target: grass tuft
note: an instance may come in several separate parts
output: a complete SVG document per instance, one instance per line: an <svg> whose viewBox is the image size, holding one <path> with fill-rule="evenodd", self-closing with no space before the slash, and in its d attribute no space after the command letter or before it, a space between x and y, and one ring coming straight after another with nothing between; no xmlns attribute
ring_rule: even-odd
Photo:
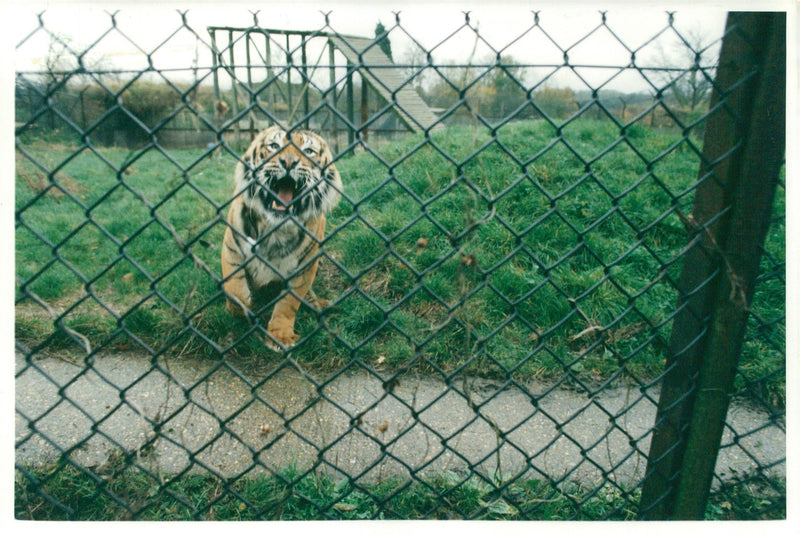
<svg viewBox="0 0 800 534"><path fill-rule="evenodd" d="M397 478L357 483L323 473L288 467L279 472L226 481L211 474L188 474L172 479L165 477L158 478L133 464L132 459L121 454L111 454L108 462L94 469L79 468L64 461L48 467L18 469L15 481L15 518L22 520L147 520L151 521L206 520L233 521L243 520L382 519L420 519L563 520L636 519L639 492L607 484L598 488L587 488L575 483L556 484L536 479L498 480L450 471L411 480ZM714 494L708 504L706 515L707 519L785 519L786 504L776 492L774 481L764 480L737 485Z"/></svg>

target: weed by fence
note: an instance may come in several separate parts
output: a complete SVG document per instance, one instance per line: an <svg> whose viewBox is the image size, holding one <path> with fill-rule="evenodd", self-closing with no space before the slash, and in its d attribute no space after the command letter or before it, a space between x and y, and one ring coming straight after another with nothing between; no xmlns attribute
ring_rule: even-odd
<svg viewBox="0 0 800 534"><path fill-rule="evenodd" d="M577 43L559 44L537 12L514 43L542 39L561 54L563 64L545 65L514 60L485 42L468 14L459 28L496 52L490 60L439 64L397 18L385 36L408 40L427 57L400 62L382 48L386 40L341 35L326 14L318 31L280 32L255 23L247 28L193 28L185 13L177 15L176 32L189 33L214 64L191 69L191 81L178 82L151 63L170 36L152 51L139 50L151 67L131 72L87 65L85 58L111 34L130 41L112 13L96 41L81 50L48 29L46 13L17 47L19 53L43 38L63 44L48 70L16 72L16 515L26 519L518 518L522 519L785 518L785 331L784 125L785 34L783 14L730 14L716 63L713 44L695 45L667 13L663 28L636 48L622 41L607 14ZM294 129L305 123L330 136L344 183L343 200L329 218L315 291L333 304L322 312L303 306L298 317L299 343L285 354L264 347L267 316L238 321L225 311L219 257L234 168L251 134L265 121ZM576 49L601 37L615 41L631 62L613 67L572 63ZM677 40L694 58L689 66L646 65L644 52L666 37ZM170 149L161 139L179 124L189 124L212 139L193 149ZM647 100L609 91L606 84L629 75L639 76L653 92ZM559 71L581 79L588 93L552 89ZM374 133L387 123L410 130L379 142ZM592 85L588 72L612 69L607 81Z"/></svg>

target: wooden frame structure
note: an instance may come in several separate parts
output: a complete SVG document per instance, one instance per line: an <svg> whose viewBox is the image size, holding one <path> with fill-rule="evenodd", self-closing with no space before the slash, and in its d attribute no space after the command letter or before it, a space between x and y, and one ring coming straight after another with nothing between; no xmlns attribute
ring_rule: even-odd
<svg viewBox="0 0 800 534"><path fill-rule="evenodd" d="M261 122L283 122L289 127L299 125L324 131L337 145L340 132L346 132L348 144L353 144L358 136L366 141L370 130L383 129L387 122L391 123L388 129L420 132L441 127L435 114L409 84L406 76L381 49L375 39L322 32L292 31L253 27L241 28L212 26L207 28L211 38L214 92L215 101L222 101L221 74L230 80L230 121L218 116L220 126L224 124L239 136L244 129L253 135L264 126ZM356 114L356 85L360 85L360 97ZM245 63L238 63L243 48ZM246 104L241 101L240 93L245 93Z"/></svg>

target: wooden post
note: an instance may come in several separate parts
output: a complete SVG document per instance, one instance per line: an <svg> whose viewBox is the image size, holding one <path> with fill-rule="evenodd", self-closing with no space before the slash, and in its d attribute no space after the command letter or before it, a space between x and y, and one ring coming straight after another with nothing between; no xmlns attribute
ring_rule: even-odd
<svg viewBox="0 0 800 534"><path fill-rule="evenodd" d="M690 224L696 233L685 255L676 319L673 323L665 378L663 382L640 505L640 517L647 519L703 519L711 484L757 274L763 242L769 223L773 197L785 150L785 92L786 22L785 13L730 13L706 126L703 156Z"/></svg>
<svg viewBox="0 0 800 534"><path fill-rule="evenodd" d="M216 111L216 102L219 102L221 97L220 93L218 69L219 65L219 60L218 56L219 54L216 41L216 30L210 28L212 51L212 60L213 82L214 108ZM219 128L221 124L217 123L215 127Z"/></svg>
<svg viewBox="0 0 800 534"><path fill-rule="evenodd" d="M250 31L246 30L245 38L247 69L248 96L249 106L248 114L249 118L250 142L255 138L256 132L254 110L255 99L253 91L251 60L251 51L250 53L251 42Z"/></svg>
<svg viewBox="0 0 800 534"><path fill-rule="evenodd" d="M288 33L286 36L286 41L287 83L287 122L293 121L293 116L290 115L292 111L292 91L291 72L292 60L290 48L290 39ZM292 127L289 123L288 127Z"/></svg>
<svg viewBox="0 0 800 534"><path fill-rule="evenodd" d="M238 97L237 82L235 68L235 59L233 37L233 31L229 29L228 35L229 63L230 61L231 77L232 103L234 126L235 138L238 142L240 138L240 125L238 101Z"/></svg>
<svg viewBox="0 0 800 534"><path fill-rule="evenodd" d="M267 67L267 71L266 75L268 80L275 76L276 72L272 62L271 49L271 38L269 33L265 33L265 51ZM276 118L277 114L277 92L275 84L279 83L277 78L269 82L268 93L268 98L272 103L271 112Z"/></svg>
<svg viewBox="0 0 800 534"><path fill-rule="evenodd" d="M79 94L80 102L81 126L81 130L85 131L87 127L87 121L85 109L85 100L84 96L89 87L88 85L80 90Z"/></svg>
<svg viewBox="0 0 800 534"><path fill-rule="evenodd" d="M333 43L329 40L328 43L329 69L329 90L327 96L329 111L328 115L329 119L329 137L332 141L335 153L339 153L338 130L338 117L334 111L336 104L336 87L335 64L335 51Z"/></svg>
<svg viewBox="0 0 800 534"><path fill-rule="evenodd" d="M364 142L368 142L368 137L369 131L367 126L365 126L368 119L368 85L363 75L361 77L361 105L360 114L361 118L360 125L360 130L361 136Z"/></svg>
<svg viewBox="0 0 800 534"><path fill-rule="evenodd" d="M738 162L729 169L731 186L729 194L731 210L727 218L727 236L718 236L725 272L719 281L712 309L709 337L705 349L672 519L702 519L711 485L745 331L748 315L758 273L763 244L769 225L774 195L785 153L786 13L766 14L733 14L747 34L757 36L754 42L761 46L755 58L760 73L750 106L749 123L742 139L745 143ZM736 80L726 80L725 68L737 71L736 67L720 62L724 87L729 87ZM735 57L749 53L750 44L741 40L735 43L741 49L731 54Z"/></svg>
<svg viewBox="0 0 800 534"><path fill-rule="evenodd" d="M310 120L308 116L310 108L309 96L310 90L310 81L308 77L307 56L306 45L307 43L305 35L301 35L301 55L303 80L304 84L303 89L304 119L303 123L306 130L309 129Z"/></svg>
<svg viewBox="0 0 800 534"><path fill-rule="evenodd" d="M348 142L351 146L355 141L355 124L354 101L354 88L352 64L348 60L347 65L348 74L347 72L346 92L347 104L348 132Z"/></svg>

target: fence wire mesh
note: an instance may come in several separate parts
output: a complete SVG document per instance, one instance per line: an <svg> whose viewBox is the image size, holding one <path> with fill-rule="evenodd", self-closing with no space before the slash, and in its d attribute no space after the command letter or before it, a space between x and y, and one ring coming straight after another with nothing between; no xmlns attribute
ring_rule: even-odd
<svg viewBox="0 0 800 534"><path fill-rule="evenodd" d="M80 42L56 30L48 13L39 14L17 46L16 98L15 511L19 519L244 519L409 518L636 519L661 388L687 245L697 233L690 221L709 112L736 113L722 104L709 111L721 42L730 33L708 36L681 29L674 13L652 15L660 23L648 38L629 44L611 14L598 13L584 35L563 41L543 13L528 13L524 27L500 46L466 13L437 39L415 34L400 15L365 38L338 32L335 14L318 14L314 31L268 30L257 12L246 26L197 25L182 11L157 39L141 45L121 13L94 14L97 31ZM328 215L327 232L310 261L321 260L314 288L326 308L294 287L264 298L245 319L229 315L220 264L229 207L236 202L233 173L255 133L272 123L292 132L310 128L327 139L343 183L339 205ZM785 517L785 205L780 182L705 517L750 519ZM269 313L288 293L301 299L292 348L270 350ZM472 52L448 61L438 54L454 44ZM275 260L254 244L255 258L276 269ZM21 58L44 53L38 68L26 68ZM179 61L170 58L172 48L185 50ZM601 47L604 61L586 59Z"/></svg>

